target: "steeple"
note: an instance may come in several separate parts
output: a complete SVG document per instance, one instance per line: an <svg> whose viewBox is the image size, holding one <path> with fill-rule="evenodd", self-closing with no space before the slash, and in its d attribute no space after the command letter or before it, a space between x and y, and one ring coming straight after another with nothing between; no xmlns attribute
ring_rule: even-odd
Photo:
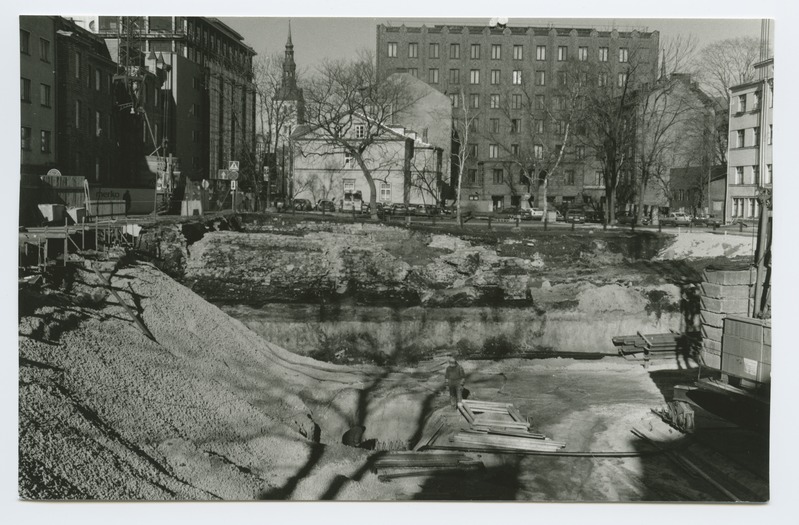
<svg viewBox="0 0 799 525"><path fill-rule="evenodd" d="M285 56L283 64L283 73L281 85L281 89L284 97L288 98L297 90L296 81L296 65L294 61L294 48L291 36L291 26L289 20L288 32L288 36L285 48Z"/></svg>
<svg viewBox="0 0 799 525"><path fill-rule="evenodd" d="M304 120L304 99L302 89L297 86L296 71L296 65L294 59L294 48L291 33L291 25L289 20L288 31L288 35L285 47L285 56L283 61L281 85L276 100L279 100L295 104L297 121L301 124Z"/></svg>

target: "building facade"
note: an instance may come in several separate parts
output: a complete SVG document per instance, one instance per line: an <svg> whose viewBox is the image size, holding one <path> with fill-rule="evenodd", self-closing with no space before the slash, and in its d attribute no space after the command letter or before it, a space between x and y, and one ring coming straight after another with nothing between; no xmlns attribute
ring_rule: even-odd
<svg viewBox="0 0 799 525"><path fill-rule="evenodd" d="M216 18L168 16L142 17L96 16L75 19L104 39L111 55L119 62L120 50L128 40L135 42L144 57L153 57L166 66L167 73L161 89L164 100L164 113L161 136L156 139L164 145L162 155L172 154L180 160L180 174L188 180L196 182L213 177L218 170L228 168L230 161L239 161L242 175L255 176L255 94L252 65L254 50L245 43L241 35Z"/></svg>
<svg viewBox="0 0 799 525"><path fill-rule="evenodd" d="M48 170L56 167L57 151L56 103L55 97L56 83L55 55L56 43L56 18L48 16L20 16L21 130L21 174L26 175L45 175Z"/></svg>
<svg viewBox="0 0 799 525"><path fill-rule="evenodd" d="M370 169L376 188L376 201L385 205L404 203L434 205L438 204L442 177L442 166L443 150L423 141L416 132L400 127L393 127L384 129L380 138L370 145L364 155L364 162ZM323 199L334 201L338 207L347 194L360 193L364 203L370 202L371 191L363 172L356 162L341 149L331 145L325 136L305 125L300 125L292 135L293 165L291 193L297 198L309 199L313 204ZM349 139L354 142L359 139L359 124L355 123L350 132Z"/></svg>
<svg viewBox="0 0 799 525"><path fill-rule="evenodd" d="M772 159L774 62L773 57L759 61L755 66L757 80L731 87L730 94L728 165L724 216L726 222L756 222L760 214L760 205L757 197L762 189L773 190L773 163Z"/></svg>
<svg viewBox="0 0 799 525"><path fill-rule="evenodd" d="M379 25L377 29L377 66L382 75L404 70L450 97L453 107L467 106L473 119L469 142L468 165L464 166L463 191L492 200L495 208L519 204L524 195L540 193L536 183L522 176L509 159L526 147L524 137L538 134L540 143L528 145L534 155L558 148L561 132L557 118L553 118L566 90L567 63L579 62L602 69L600 82L633 82L633 87L646 83L653 83L657 77L659 33L634 30L628 31L559 27L526 27L448 26L394 27ZM604 184L596 161L586 151L587 147L574 143L566 148L558 173L551 174L547 200L554 204L578 203L587 199L602 200ZM455 158L451 163L453 186L457 183ZM525 100L530 103L530 111L524 111ZM627 78L631 71L635 71L634 78Z"/></svg>

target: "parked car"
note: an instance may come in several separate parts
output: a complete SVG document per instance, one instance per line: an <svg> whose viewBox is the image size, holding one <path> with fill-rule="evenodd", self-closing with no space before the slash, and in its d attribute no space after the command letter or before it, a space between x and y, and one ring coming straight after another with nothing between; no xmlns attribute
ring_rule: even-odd
<svg viewBox="0 0 799 525"><path fill-rule="evenodd" d="M670 225L673 226L686 226L690 225L692 220L691 216L683 212L673 212L660 219L660 224L664 226Z"/></svg>
<svg viewBox="0 0 799 525"><path fill-rule="evenodd" d="M710 227L722 225L722 221L718 218L711 215L702 214L695 216L692 220L692 224L700 226L706 226Z"/></svg>
<svg viewBox="0 0 799 525"><path fill-rule="evenodd" d="M530 218L533 220L543 220L544 215L544 211L542 209L536 208L530 208L529 211Z"/></svg>
<svg viewBox="0 0 799 525"><path fill-rule="evenodd" d="M313 206L310 200L306 199L294 199L292 202L293 208L297 211L308 211L313 209Z"/></svg>
<svg viewBox="0 0 799 525"><path fill-rule="evenodd" d="M375 205L378 214L382 214L385 213L385 207L384 203L378 201ZM364 203L362 206L362 213L366 213L371 214L371 204L369 203Z"/></svg>
<svg viewBox="0 0 799 525"><path fill-rule="evenodd" d="M509 206L495 211L495 217L501 219L510 220L514 220L514 222L516 218L521 218L522 212L519 207L515 206Z"/></svg>
<svg viewBox="0 0 799 525"><path fill-rule="evenodd" d="M565 218L566 222L573 223L583 223L587 220L585 214L582 210L576 209L571 210L567 210Z"/></svg>
<svg viewBox="0 0 799 525"><path fill-rule="evenodd" d="M596 223L603 223L605 218L603 212L595 210L585 211L585 222Z"/></svg>
<svg viewBox="0 0 799 525"><path fill-rule="evenodd" d="M325 199L321 199L323 200L318 201L314 208L315 210L319 211L328 212L332 212L336 211L336 204L331 200Z"/></svg>
<svg viewBox="0 0 799 525"><path fill-rule="evenodd" d="M386 213L390 215L406 215L411 213L411 210L403 203L393 203L385 209Z"/></svg>

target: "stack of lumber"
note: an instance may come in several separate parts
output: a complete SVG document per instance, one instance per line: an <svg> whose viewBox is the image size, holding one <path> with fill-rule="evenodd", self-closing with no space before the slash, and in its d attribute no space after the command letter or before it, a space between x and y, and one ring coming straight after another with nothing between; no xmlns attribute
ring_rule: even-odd
<svg viewBox="0 0 799 525"><path fill-rule="evenodd" d="M689 333L682 334L673 332L656 334L643 334L639 332L635 335L619 336L612 338L613 344L618 347L619 354L623 356L629 355L642 354L648 355L655 354L669 354L684 353L683 351L693 345L698 343L699 334Z"/></svg>
<svg viewBox="0 0 799 525"><path fill-rule="evenodd" d="M512 404L472 400L465 400L457 406L460 412L469 424L469 428L458 432L449 439L456 447L503 451L529 451L554 452L564 447L564 443L553 441L542 434L530 431L530 424Z"/></svg>
<svg viewBox="0 0 799 525"><path fill-rule="evenodd" d="M722 341L724 318L730 315L749 315L753 308L753 285L756 275L751 269L718 268L709 267L703 271L703 281L700 286L700 314L702 337L702 350L701 354L704 366L717 369L721 369Z"/></svg>
<svg viewBox="0 0 799 525"><path fill-rule="evenodd" d="M394 452L382 455L373 463L372 471L377 473L379 481L388 481L399 478L437 475L458 474L483 468L483 462L473 459L461 452L446 452L436 451L434 452Z"/></svg>

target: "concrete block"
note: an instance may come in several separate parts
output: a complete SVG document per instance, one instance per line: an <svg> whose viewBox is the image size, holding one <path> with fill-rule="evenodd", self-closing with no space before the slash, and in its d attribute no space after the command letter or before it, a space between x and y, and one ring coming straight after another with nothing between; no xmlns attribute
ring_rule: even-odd
<svg viewBox="0 0 799 525"><path fill-rule="evenodd" d="M703 351L718 355L721 355L722 349L722 345L720 341L713 340L708 338L703 338Z"/></svg>
<svg viewBox="0 0 799 525"><path fill-rule="evenodd" d="M709 268L704 270L703 277L703 281L711 284L728 285L749 285L754 284L756 277L756 272L754 269L732 270L718 270Z"/></svg>
<svg viewBox="0 0 799 525"><path fill-rule="evenodd" d="M748 314L750 307L750 300L744 299L716 299L704 296L700 296L700 306L701 310L705 310L713 313L724 314Z"/></svg>
<svg viewBox="0 0 799 525"><path fill-rule="evenodd" d="M716 313L705 310L700 310L700 319L703 325L707 325L716 328L723 328L723 321L725 317L725 314Z"/></svg>
<svg viewBox="0 0 799 525"><path fill-rule="evenodd" d="M701 295L711 298L722 299L746 299L752 296L754 292L754 287L747 285L727 285L704 282L700 284Z"/></svg>
<svg viewBox="0 0 799 525"><path fill-rule="evenodd" d="M703 351L701 355L704 365L704 366L715 369L721 369L721 355L714 354Z"/></svg>
<svg viewBox="0 0 799 525"><path fill-rule="evenodd" d="M721 341L723 333L722 329L712 327L707 325L703 325L701 330L702 332L703 339L709 339L715 341Z"/></svg>

